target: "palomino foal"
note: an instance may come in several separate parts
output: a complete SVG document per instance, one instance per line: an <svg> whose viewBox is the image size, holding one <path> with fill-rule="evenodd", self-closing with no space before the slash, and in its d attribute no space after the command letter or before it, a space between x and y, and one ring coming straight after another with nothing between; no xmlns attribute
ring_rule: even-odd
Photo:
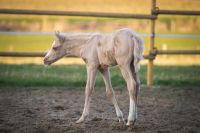
<svg viewBox="0 0 200 133"><path fill-rule="evenodd" d="M101 74L105 83L106 91L107 96L109 97L114 105L116 112L119 121L124 121L123 114L118 105L111 83L110 78L109 67L116 66L114 65L119 65L119 67L123 76L126 81L129 94L130 98L130 102L128 120L127 125L133 124L137 118L137 99L140 88L140 82L138 73L139 69L139 62L143 57L143 51L144 47L143 45L143 41L139 35L129 29L125 28L126 29L121 29L114 32L110 34L97 33L85 34L87 33L68 34L64 36L56 32L56 39L53 43L51 48L44 58L44 64L50 65L59 59L65 56L74 56L81 57L85 61L87 70L87 82L85 90L85 102L83 111L82 115L78 121L77 119L77 123L83 122L89 114L89 110L91 98L91 94L94 88L95 80L98 70Z"/></svg>

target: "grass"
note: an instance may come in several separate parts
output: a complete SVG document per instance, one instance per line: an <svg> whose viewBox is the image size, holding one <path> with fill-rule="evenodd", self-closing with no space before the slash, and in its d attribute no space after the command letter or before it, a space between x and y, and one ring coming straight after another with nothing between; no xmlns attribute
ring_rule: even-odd
<svg viewBox="0 0 200 133"><path fill-rule="evenodd" d="M3 87L9 86L18 87L28 87L45 86L74 87L84 87L86 82L86 71L84 65L55 65L47 68L42 65L35 65L31 64L23 65L16 65L0 64L0 86ZM154 85L180 86L200 86L200 66L154 66ZM114 87L121 88L126 86L125 82L121 75L120 71L118 67L113 67L115 68L111 68L112 84ZM146 85L146 65L141 67L140 75L141 83ZM105 86L102 79L98 74L96 81L96 86L101 87Z"/></svg>
<svg viewBox="0 0 200 133"><path fill-rule="evenodd" d="M0 51L17 51L36 52L45 52L50 48L52 41L53 43L54 37L51 35L52 36L44 35L2 35L1 33L0 38ZM198 38L168 38L156 37L155 43L157 48L162 49L163 45L162 47L163 44L167 44L167 49L187 49L185 50L192 49L190 50L196 49L200 49L200 39ZM144 37L145 43L145 53L147 53L148 46L149 42L148 37Z"/></svg>
<svg viewBox="0 0 200 133"><path fill-rule="evenodd" d="M200 49L200 39L198 38L171 38L165 37L167 38L163 37L156 37L155 40L156 47L159 49L162 49L164 43L165 44L167 45L167 49L171 49L174 50L172 49L181 50L191 50Z"/></svg>
<svg viewBox="0 0 200 133"><path fill-rule="evenodd" d="M53 43L54 38L53 36L49 36L45 35L41 36L42 35L0 35L0 44L1 42L0 49L2 51L20 51L37 52L43 52L50 48L52 41Z"/></svg>

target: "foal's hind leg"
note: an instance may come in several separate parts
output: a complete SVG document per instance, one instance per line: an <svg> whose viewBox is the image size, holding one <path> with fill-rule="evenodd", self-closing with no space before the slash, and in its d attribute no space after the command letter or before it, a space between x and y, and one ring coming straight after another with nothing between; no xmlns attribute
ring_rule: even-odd
<svg viewBox="0 0 200 133"><path fill-rule="evenodd" d="M120 69L123 76L126 81L128 90L129 92L130 102L129 106L129 110L128 121L126 125L130 125L136 121L136 84L135 80L131 71L130 64L131 63L128 63L124 62L124 63L120 65Z"/></svg>
<svg viewBox="0 0 200 133"><path fill-rule="evenodd" d="M118 119L119 117L119 122L122 121L124 122L123 114L118 105L117 100L116 100L114 91L111 84L110 78L110 74L108 68L104 68L106 69L99 69L99 71L100 71L104 81L106 88L106 93L109 98L111 98L111 100L114 105L116 112Z"/></svg>
<svg viewBox="0 0 200 133"><path fill-rule="evenodd" d="M140 84L139 73L137 72L135 72L134 66L132 62L130 66L132 73L132 74L136 82L136 91L135 95L136 99L136 120L137 118L137 107L138 101L138 97L140 90Z"/></svg>

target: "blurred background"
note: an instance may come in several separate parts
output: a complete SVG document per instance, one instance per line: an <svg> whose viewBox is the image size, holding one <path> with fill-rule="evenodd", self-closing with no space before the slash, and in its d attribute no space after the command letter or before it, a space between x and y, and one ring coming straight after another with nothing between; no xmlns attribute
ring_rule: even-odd
<svg viewBox="0 0 200 133"><path fill-rule="evenodd" d="M150 20L138 19L129 19L107 18L84 17L62 16L49 16L43 15L39 16L35 15L14 15L0 14L0 51L21 52L47 52L55 38L52 33L58 30L62 32L112 32L117 29L127 27L132 29L142 35L145 41L145 54L148 54L150 26ZM47 10L72 11L101 12L139 14L150 14L151 8L151 0L73 0L0 0L0 9L12 9ZM200 50L200 16L159 15L156 21L156 30L155 47L164 50ZM182 84L184 78L194 77L191 84L198 80L196 75L200 64L200 55L158 55L154 61L157 66L154 69L160 74L164 73L165 70L171 69L174 65L174 71L181 68L178 66L185 66L189 69L183 68L180 74L182 74L179 78ZM157 6L160 9L175 10L194 10L196 11L200 9L200 0L157 0ZM4 57L0 57L1 68L3 72L8 68L9 64L28 64L37 64L42 65L44 59L40 58L36 58ZM54 64L83 64L82 60L78 58L64 58ZM142 73L143 75L142 82L146 83L146 66L147 60L145 60L141 63L144 64ZM1 73L2 79L1 78L3 84L8 84L5 77L8 76L12 77L13 75L8 75ZM173 77L164 75L155 76L154 78L159 80L159 76L170 80L171 82ZM160 82L156 80L155 82L166 84L169 82ZM192 72L187 75L182 72ZM85 78L80 79L81 84L85 84L81 80ZM48 75L46 71L40 70ZM116 79L116 84L117 86L118 77ZM14 70L16 69L8 69L8 71ZM38 84L42 84L42 80ZM123 82L121 78L119 82ZM74 78L80 77L80 74L78 76ZM170 71L166 71L167 74ZM117 71L117 75L119 71ZM158 67L163 66L165 67Z"/></svg>
<svg viewBox="0 0 200 133"><path fill-rule="evenodd" d="M148 34L150 30L150 21L148 20L108 18L83 17L61 16L53 16L21 15L12 15L0 14L0 31L35 32L53 32L57 30L64 32L111 32L117 29L127 27L132 29L144 35ZM25 0L0 0L0 8L9 9L22 9L45 10L74 11L108 12L119 13L150 14L151 2L150 0L143 0L139 1L135 0L67 0L31 0L33 1ZM159 15L158 19L156 22L156 33L173 34L190 34L190 36L182 37L173 36L167 37L156 37L155 43L157 48L162 49L200 49L200 41L199 37L193 37L192 35L200 33L200 16L181 16ZM38 52L46 52L54 39L53 35L44 35L38 34L34 35L22 34L9 35L1 32L0 37L0 51L15 51ZM199 10L200 4L200 0L158 0L157 5L160 9L187 10ZM158 56L155 64L170 64L168 65L177 64L200 64L199 55L185 56L180 55L176 56L164 56ZM0 63L41 63L41 60L37 58L4 58L0 57ZM72 58L72 60L62 60L57 63L83 63L81 60ZM145 54L147 51L150 37L144 36L145 42Z"/></svg>

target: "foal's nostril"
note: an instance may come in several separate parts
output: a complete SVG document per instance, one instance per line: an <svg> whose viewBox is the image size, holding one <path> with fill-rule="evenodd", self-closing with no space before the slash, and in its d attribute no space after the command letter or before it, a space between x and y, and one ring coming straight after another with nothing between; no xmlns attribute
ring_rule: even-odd
<svg viewBox="0 0 200 133"><path fill-rule="evenodd" d="M47 60L47 58L43 58L45 59L42 61L46 62Z"/></svg>

